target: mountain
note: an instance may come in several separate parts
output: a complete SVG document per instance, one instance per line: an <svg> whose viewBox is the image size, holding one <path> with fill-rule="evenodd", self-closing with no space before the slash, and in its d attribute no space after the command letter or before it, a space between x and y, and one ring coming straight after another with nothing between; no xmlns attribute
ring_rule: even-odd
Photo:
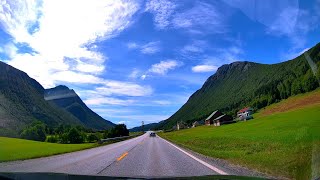
<svg viewBox="0 0 320 180"><path fill-rule="evenodd" d="M224 113L235 116L236 112L243 107L250 106L257 110L273 103L289 97L293 95L306 92L311 91L319 87L320 71L320 43L295 59L276 64L262 64L251 62L236 62L219 67L215 74L208 78L201 88L191 95L187 102L174 114L166 120L160 123L161 128L170 128L174 126L177 121L183 121L189 124L197 120L205 119L209 114L218 109Z"/></svg>
<svg viewBox="0 0 320 180"><path fill-rule="evenodd" d="M17 137L22 129L27 125L31 123L36 120L40 120L49 126L55 126L60 123L64 124L77 125L82 125L84 124L74 116L61 108L51 104L44 100L44 95L45 89L35 80L31 78L24 72L14 68L0 61L0 130L0 136L6 136Z"/></svg>
<svg viewBox="0 0 320 180"><path fill-rule="evenodd" d="M100 130L107 129L111 128L112 127L116 125L111 122L106 120L94 112L89 108L86 105L75 92L74 90L68 88L68 87L60 85L54 88L48 89L45 90L45 100L46 100L64 109L72 114L76 117L87 127Z"/></svg>
<svg viewBox="0 0 320 180"><path fill-rule="evenodd" d="M130 132L139 132L143 130L146 131L150 130L154 130L158 125L158 123L152 123L144 125L144 127L142 130L142 126L139 126L129 129Z"/></svg>

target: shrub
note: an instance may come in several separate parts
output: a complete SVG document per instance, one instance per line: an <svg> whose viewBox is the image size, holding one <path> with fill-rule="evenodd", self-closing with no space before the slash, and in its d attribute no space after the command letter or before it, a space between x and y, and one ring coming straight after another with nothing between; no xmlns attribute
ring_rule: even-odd
<svg viewBox="0 0 320 180"><path fill-rule="evenodd" d="M70 143L74 144L83 143L84 141L83 135L75 128L71 128L68 133L67 136Z"/></svg>
<svg viewBox="0 0 320 180"><path fill-rule="evenodd" d="M99 140L99 139L96 135L91 133L91 134L87 136L88 143L89 142L95 142Z"/></svg>
<svg viewBox="0 0 320 180"><path fill-rule="evenodd" d="M48 142L53 143L57 143L58 141L58 137L56 136L48 136L46 140Z"/></svg>
<svg viewBox="0 0 320 180"><path fill-rule="evenodd" d="M45 125L41 122L35 122L30 125L30 126L23 130L20 136L25 139L39 141L44 141L46 140Z"/></svg>

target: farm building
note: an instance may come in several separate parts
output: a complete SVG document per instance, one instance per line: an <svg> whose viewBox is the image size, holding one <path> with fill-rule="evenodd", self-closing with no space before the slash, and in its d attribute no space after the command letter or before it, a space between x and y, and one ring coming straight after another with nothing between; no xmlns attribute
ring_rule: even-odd
<svg viewBox="0 0 320 180"><path fill-rule="evenodd" d="M228 115L222 115L213 120L214 127L215 126L219 126L225 124L229 124L234 122L232 116Z"/></svg>
<svg viewBox="0 0 320 180"><path fill-rule="evenodd" d="M237 117L241 120L245 120L252 119L253 109L251 107L248 107L244 108L238 111L237 113Z"/></svg>
<svg viewBox="0 0 320 180"><path fill-rule="evenodd" d="M211 115L210 113L210 117L209 115L208 117L205 121L205 125L211 125L215 122L212 121L218 117L223 115L223 113L221 113L221 112L217 110L218 111L214 111Z"/></svg>
<svg viewBox="0 0 320 180"><path fill-rule="evenodd" d="M188 127L185 123L181 121L180 124L178 121L176 127L177 130L184 129L188 128Z"/></svg>
<svg viewBox="0 0 320 180"><path fill-rule="evenodd" d="M192 128L202 125L197 121L193 122L195 123L192 123Z"/></svg>

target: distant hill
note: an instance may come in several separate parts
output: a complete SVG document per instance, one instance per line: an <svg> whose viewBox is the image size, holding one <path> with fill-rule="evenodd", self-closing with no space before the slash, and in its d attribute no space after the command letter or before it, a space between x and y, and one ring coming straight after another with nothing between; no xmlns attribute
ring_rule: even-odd
<svg viewBox="0 0 320 180"><path fill-rule="evenodd" d="M50 103L44 100L44 88L35 80L31 78L24 72L14 68L0 61L0 136L9 136L14 137L18 136L20 131L27 125L36 120L40 120L49 126L55 126L60 123L65 124L80 125L84 124L74 116L66 111L56 106L50 105Z"/></svg>
<svg viewBox="0 0 320 180"><path fill-rule="evenodd" d="M221 66L216 73L207 79L201 89L197 90L179 110L168 119L160 123L159 128L170 128L175 125L177 121L183 121L190 124L195 121L205 119L209 114L218 109L223 112L234 116L238 110L246 106L250 106L257 110L291 96L297 94L311 91L319 87L320 69L320 43L306 52L308 56L302 55L292 60L276 64L261 64L250 62L236 62L226 65Z"/></svg>
<svg viewBox="0 0 320 180"><path fill-rule="evenodd" d="M144 129L144 131L153 130L157 127L158 123L152 123L144 125L143 131ZM142 131L142 126L139 126L129 129L130 132L138 132Z"/></svg>
<svg viewBox="0 0 320 180"><path fill-rule="evenodd" d="M94 112L89 108L86 105L75 92L74 90L70 89L65 86L61 85L54 88L48 89L45 90L45 100L46 100L60 107L61 107L72 114L76 117L87 127L100 130L107 129L111 128L112 127L116 125L111 122L106 120Z"/></svg>

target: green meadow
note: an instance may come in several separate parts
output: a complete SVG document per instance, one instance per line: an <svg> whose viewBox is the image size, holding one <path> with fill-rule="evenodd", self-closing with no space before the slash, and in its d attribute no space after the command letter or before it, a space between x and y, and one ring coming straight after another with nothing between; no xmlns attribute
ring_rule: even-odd
<svg viewBox="0 0 320 180"><path fill-rule="evenodd" d="M255 115L253 120L226 125L218 127L210 126L202 126L195 128L158 134L162 137L184 147L207 156L224 159L232 163L261 171L268 174L282 177L298 179L310 179L320 174L319 164L320 144L320 104L317 102L311 105L305 103L298 107L289 108L284 112L277 112L274 109L272 114L267 115L263 112L268 110L268 107ZM282 106L287 106L298 99L303 101L304 97L311 96L307 94L283 101L276 105L271 106L270 108L279 108ZM311 95L317 99L320 91L314 91ZM318 160L314 160L317 156Z"/></svg>
<svg viewBox="0 0 320 180"><path fill-rule="evenodd" d="M85 149L90 148L97 146L97 144L96 143L74 144L63 144L51 143L35 141L20 139L14 138L0 137L0 162L16 160L20 160L40 157L54 155L59 154L76 151Z"/></svg>

